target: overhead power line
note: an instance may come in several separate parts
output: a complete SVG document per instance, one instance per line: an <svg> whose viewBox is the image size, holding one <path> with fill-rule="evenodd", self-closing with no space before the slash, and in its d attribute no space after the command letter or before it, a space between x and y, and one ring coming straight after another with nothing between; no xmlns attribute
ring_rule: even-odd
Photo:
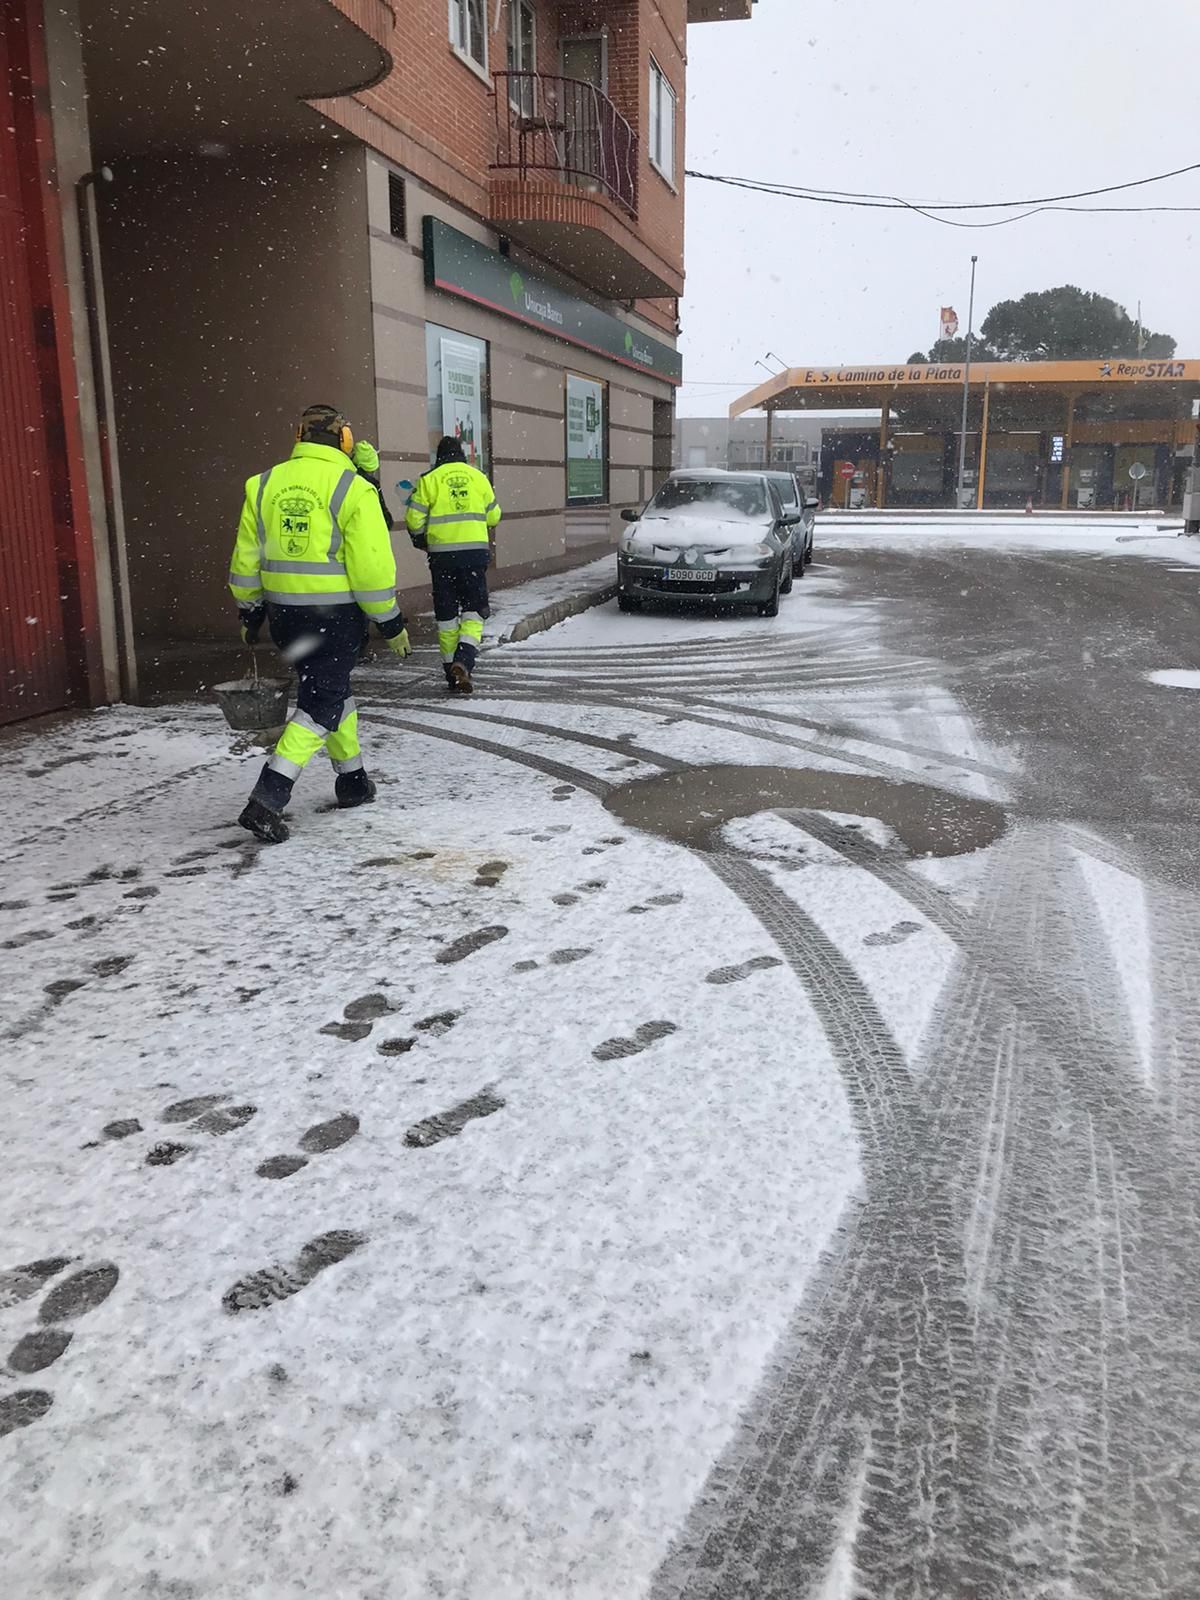
<svg viewBox="0 0 1200 1600"><path fill-rule="evenodd" d="M1095 206L1073 205L1068 202L1111 194L1160 182L1200 170L1199 162L1170 171L1081 191L1009 201L949 202L918 201L880 193L817 188L735 176L714 174L687 169L686 177L812 203L871 209L904 209L945 225L974 228L1003 226L1048 211L1111 213L1165 212L1200 213L1200 206L1139 205L1135 206L1113 205ZM1009 210L1026 207L1019 214L983 221L968 221L935 214L942 211Z"/></svg>

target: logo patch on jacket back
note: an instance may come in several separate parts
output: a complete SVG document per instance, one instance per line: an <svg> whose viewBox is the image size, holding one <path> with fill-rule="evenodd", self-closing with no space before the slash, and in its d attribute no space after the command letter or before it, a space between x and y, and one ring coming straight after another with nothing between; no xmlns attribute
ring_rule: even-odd
<svg viewBox="0 0 1200 1600"><path fill-rule="evenodd" d="M316 500L300 495L293 494L284 497L278 503L280 544L286 555L296 557L303 555L309 546L311 517Z"/></svg>
<svg viewBox="0 0 1200 1600"><path fill-rule="evenodd" d="M470 478L464 474L447 475L447 486L457 511L464 509L470 494Z"/></svg>

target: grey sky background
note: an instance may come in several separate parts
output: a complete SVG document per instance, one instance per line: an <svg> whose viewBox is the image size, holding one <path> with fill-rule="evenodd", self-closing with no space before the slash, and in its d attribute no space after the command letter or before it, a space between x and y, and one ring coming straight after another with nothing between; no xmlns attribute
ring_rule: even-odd
<svg viewBox="0 0 1200 1600"><path fill-rule="evenodd" d="M1135 7L1104 0L922 0L906 6L887 0L759 0L753 21L690 27L687 167L740 176L941 201L1009 199L1093 188L1200 161L1200 8L1191 0L1143 0ZM731 399L766 376L753 362L771 348L790 365L901 361L936 338L939 306L954 304L965 332L971 252L978 253L975 327L994 301L1067 282L1111 296L1133 313L1139 296L1146 325L1177 337L1180 356L1200 358L1200 214L1047 215L997 228L957 229L902 212L865 211L765 197L690 179L687 186L687 287L682 309L685 380L678 407L683 415L723 415ZM1091 203L1200 205L1200 172Z"/></svg>

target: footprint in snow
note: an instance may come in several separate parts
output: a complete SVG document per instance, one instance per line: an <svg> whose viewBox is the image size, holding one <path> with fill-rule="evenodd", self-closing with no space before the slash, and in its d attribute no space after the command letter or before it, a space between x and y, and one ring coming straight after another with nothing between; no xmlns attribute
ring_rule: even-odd
<svg viewBox="0 0 1200 1600"><path fill-rule="evenodd" d="M425 1119L409 1128L405 1135L405 1144L411 1147L426 1148L446 1139L458 1136L470 1121L491 1115L504 1108L505 1101L497 1095L491 1087L487 1086L477 1094L446 1111Z"/></svg>
<svg viewBox="0 0 1200 1600"><path fill-rule="evenodd" d="M368 1037L376 1021L399 1010L384 993L374 992L351 1001L344 1008L342 1021L327 1023L318 1030L322 1034L353 1042Z"/></svg>
<svg viewBox="0 0 1200 1600"><path fill-rule="evenodd" d="M222 1297L222 1308L230 1315L262 1309L298 1294L324 1271L349 1257L367 1242L366 1236L353 1230L334 1230L321 1235L304 1245L296 1259L290 1263L273 1265L252 1273L236 1281Z"/></svg>
<svg viewBox="0 0 1200 1600"><path fill-rule="evenodd" d="M493 925L466 934L453 941L436 955L435 959L438 964L450 964L459 962L490 944L506 937L509 930L502 925Z"/></svg>
<svg viewBox="0 0 1200 1600"><path fill-rule="evenodd" d="M632 1038L613 1038L605 1041L593 1051L593 1057L599 1061L608 1061L640 1054L653 1043L677 1031L677 1025L669 1021L651 1021L638 1026Z"/></svg>
<svg viewBox="0 0 1200 1600"><path fill-rule="evenodd" d="M911 921L903 920L896 923L890 930L877 932L864 937L863 944L869 947L892 946L903 942L916 933L922 931L922 925Z"/></svg>
<svg viewBox="0 0 1200 1600"><path fill-rule="evenodd" d="M191 1133L220 1137L240 1129L257 1113L257 1107L252 1104L229 1104L230 1097L221 1093L187 1098L167 1106L158 1120L169 1125L187 1125ZM191 1152L194 1146L176 1141L169 1140L157 1142L146 1155L145 1164L157 1167L171 1165ZM143 1130L136 1119L122 1119L105 1125L103 1133L107 1140L120 1140Z"/></svg>
<svg viewBox="0 0 1200 1600"><path fill-rule="evenodd" d="M95 1309L109 1297L119 1280L119 1269L111 1263L103 1262L80 1270L46 1291L37 1313L38 1327L25 1334L8 1353L7 1370L22 1377L43 1371L61 1359L75 1335L71 1324ZM33 1262L0 1274L0 1306L15 1305L38 1294L69 1265L69 1258L62 1257ZM53 1405L53 1395L45 1389L22 1389L0 1396L0 1437L29 1425L43 1417Z"/></svg>
<svg viewBox="0 0 1200 1600"><path fill-rule="evenodd" d="M433 1014L414 1023L413 1026L420 1032L426 1033L432 1037L439 1037L448 1032L461 1017L461 1012L450 1010Z"/></svg>
<svg viewBox="0 0 1200 1600"><path fill-rule="evenodd" d="M309 1165L309 1156L327 1153L344 1145L359 1133L360 1123L358 1117L349 1113L344 1113L327 1121L310 1127L299 1139L300 1153L291 1153L269 1158L260 1164L256 1171L259 1176L271 1179L283 1179Z"/></svg>
<svg viewBox="0 0 1200 1600"><path fill-rule="evenodd" d="M755 972L778 967L783 964L780 959L768 956L760 956L738 964L715 969L707 975L705 981L711 984L722 985L743 980Z"/></svg>
<svg viewBox="0 0 1200 1600"><path fill-rule="evenodd" d="M484 862L477 870L477 875L474 881L474 887L496 887L499 883L501 878L509 868L509 863L499 860Z"/></svg>
<svg viewBox="0 0 1200 1600"><path fill-rule="evenodd" d="M653 907L664 907L674 905L683 901L684 895L680 892L657 895L649 898L645 904L636 904L627 908L629 914L645 914Z"/></svg>

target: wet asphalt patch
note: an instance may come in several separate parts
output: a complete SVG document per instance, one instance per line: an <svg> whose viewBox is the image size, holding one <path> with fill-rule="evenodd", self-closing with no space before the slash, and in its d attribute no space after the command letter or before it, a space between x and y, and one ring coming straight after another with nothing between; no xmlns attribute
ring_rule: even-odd
<svg viewBox="0 0 1200 1600"><path fill-rule="evenodd" d="M918 783L898 782L871 775L814 769L709 765L663 774L614 789L603 800L604 807L626 824L702 851L718 847L720 829L731 820L774 809L807 809L876 818L892 829L912 856L944 857L968 853L992 844L1005 830L1006 814L1000 805Z"/></svg>

